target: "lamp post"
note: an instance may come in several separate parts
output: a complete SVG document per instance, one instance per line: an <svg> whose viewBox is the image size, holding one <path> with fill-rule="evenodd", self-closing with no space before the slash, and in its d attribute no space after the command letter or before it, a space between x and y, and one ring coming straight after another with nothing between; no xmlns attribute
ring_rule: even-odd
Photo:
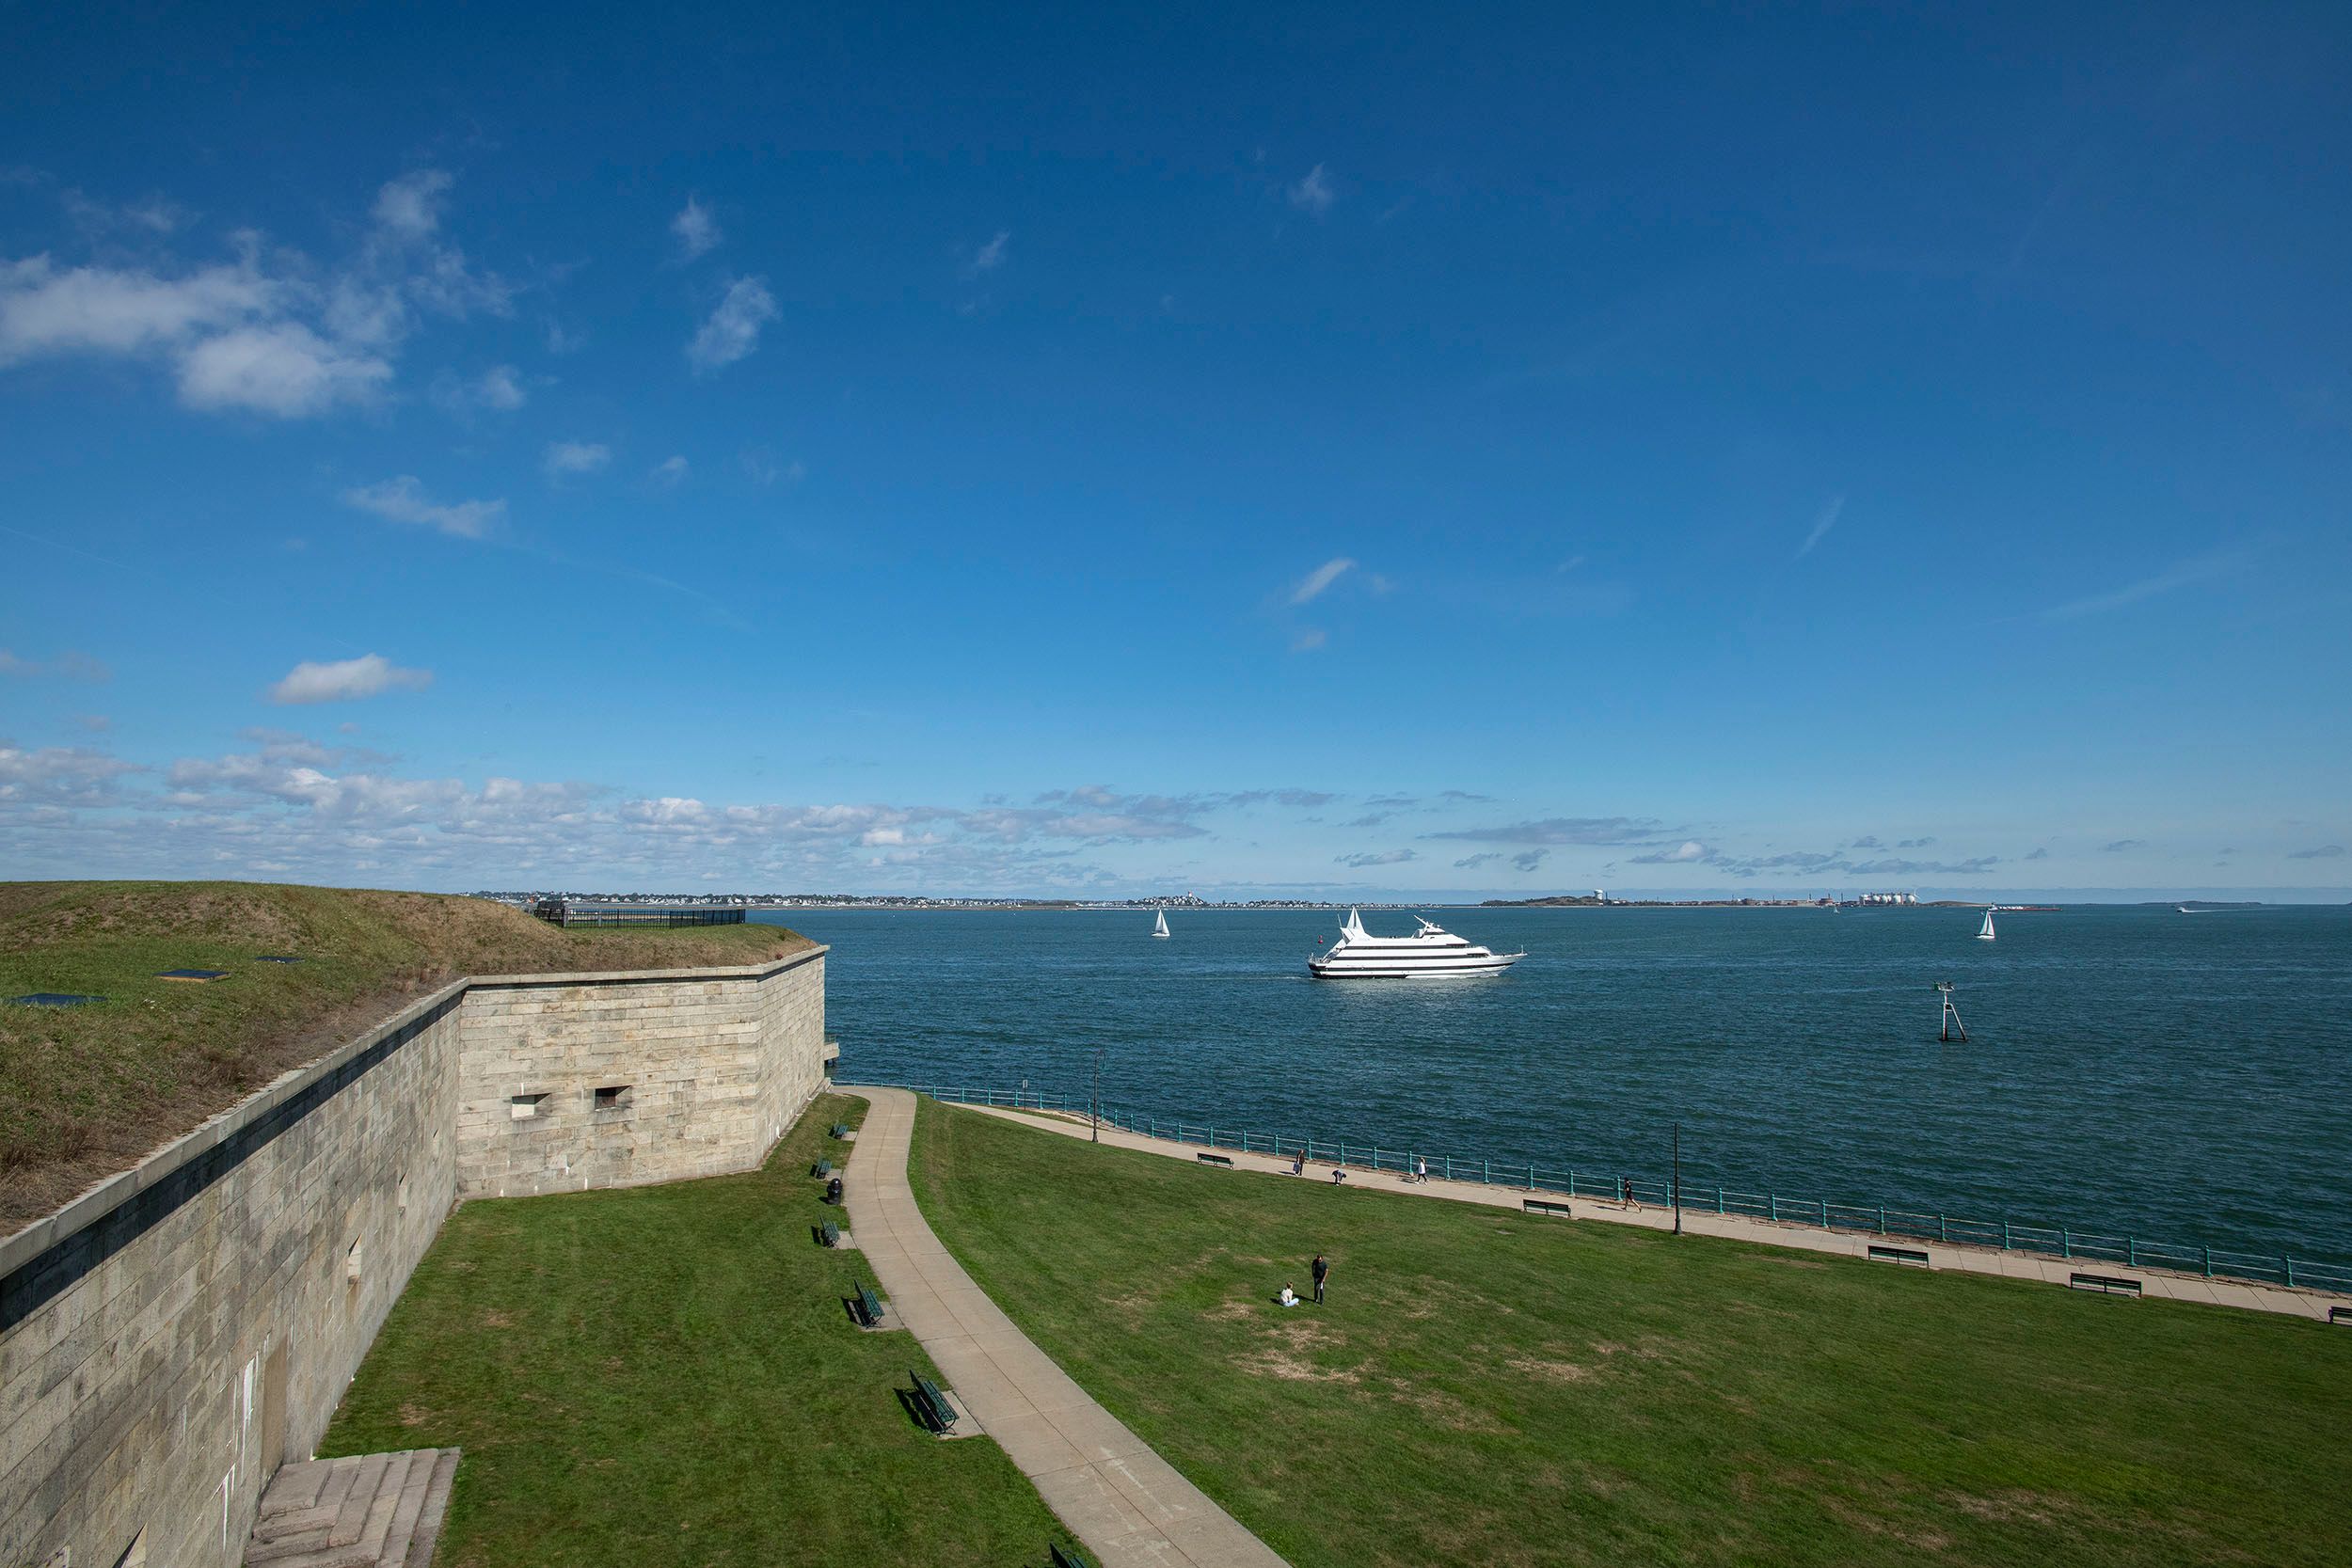
<svg viewBox="0 0 2352 1568"><path fill-rule="evenodd" d="M1679 1120L1674 1124L1673 1146L1673 1165L1672 1185L1673 1227L1674 1234L1679 1236L1682 1232L1679 1183Z"/></svg>
<svg viewBox="0 0 2352 1568"><path fill-rule="evenodd" d="M1104 1048L1098 1045L1094 1053L1093 1074L1093 1102L1090 1141L1099 1144L1099 1132L1101 1115L1101 1077Z"/></svg>

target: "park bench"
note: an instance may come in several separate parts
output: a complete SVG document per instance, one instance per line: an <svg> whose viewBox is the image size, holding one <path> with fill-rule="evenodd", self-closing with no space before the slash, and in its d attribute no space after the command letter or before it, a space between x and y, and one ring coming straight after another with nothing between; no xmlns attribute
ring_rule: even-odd
<svg viewBox="0 0 2352 1568"><path fill-rule="evenodd" d="M1228 1155L1207 1152L1196 1153L1196 1160L1202 1164L1231 1168L1234 1164Z"/></svg>
<svg viewBox="0 0 2352 1568"><path fill-rule="evenodd" d="M1553 1215L1573 1218L1572 1208L1567 1202L1531 1197L1523 1200L1523 1210L1526 1213L1544 1215Z"/></svg>
<svg viewBox="0 0 2352 1568"><path fill-rule="evenodd" d="M1066 1548L1057 1544L1052 1544L1049 1548L1053 1568L1094 1568L1092 1561L1074 1547Z"/></svg>
<svg viewBox="0 0 2352 1568"><path fill-rule="evenodd" d="M836 1122L831 1125L828 1131L828 1135L831 1139L839 1140L846 1138L850 1131L846 1124Z"/></svg>
<svg viewBox="0 0 2352 1568"><path fill-rule="evenodd" d="M823 1245L829 1248L838 1247L840 1240L840 1230L834 1221L828 1220L823 1225L820 1232Z"/></svg>
<svg viewBox="0 0 2352 1568"><path fill-rule="evenodd" d="M861 1326L867 1329L880 1327L883 1307L869 1287L862 1283L857 1283L852 1302L852 1308Z"/></svg>
<svg viewBox="0 0 2352 1568"><path fill-rule="evenodd" d="M914 1402L918 1416L928 1429L936 1434L944 1436L949 1434L959 1419L959 1414L943 1391L929 1379L918 1372L911 1372L914 1387Z"/></svg>
<svg viewBox="0 0 2352 1568"><path fill-rule="evenodd" d="M2328 1322L2332 1325L2340 1323L2352 1323L2352 1307L2329 1307Z"/></svg>
<svg viewBox="0 0 2352 1568"><path fill-rule="evenodd" d="M2091 1290L2106 1293L2137 1297L2142 1293L2142 1281L2134 1278L2077 1272L2071 1274L2069 1283L2071 1289Z"/></svg>
<svg viewBox="0 0 2352 1568"><path fill-rule="evenodd" d="M830 1177L834 1172L829 1159L820 1159L813 1166L810 1173L812 1177L820 1178Z"/></svg>
<svg viewBox="0 0 2352 1568"><path fill-rule="evenodd" d="M1867 1248L1867 1259L1910 1266L1930 1267L1931 1261L1926 1250L1871 1243Z"/></svg>

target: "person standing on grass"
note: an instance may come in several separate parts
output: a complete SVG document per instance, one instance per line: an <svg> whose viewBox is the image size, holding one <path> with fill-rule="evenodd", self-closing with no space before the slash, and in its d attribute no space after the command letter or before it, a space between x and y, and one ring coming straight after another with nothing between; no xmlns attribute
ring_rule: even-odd
<svg viewBox="0 0 2352 1568"><path fill-rule="evenodd" d="M1323 1255L1317 1253L1311 1263L1313 1300L1316 1304L1322 1304L1325 1300L1327 1279L1329 1273L1329 1264Z"/></svg>

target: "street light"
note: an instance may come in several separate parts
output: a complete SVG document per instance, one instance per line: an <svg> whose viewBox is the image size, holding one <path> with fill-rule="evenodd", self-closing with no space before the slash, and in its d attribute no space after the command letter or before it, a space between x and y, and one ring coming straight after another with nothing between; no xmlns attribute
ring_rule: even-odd
<svg viewBox="0 0 2352 1568"><path fill-rule="evenodd" d="M1098 1046L1094 1053L1093 1088L1090 1141L1099 1144L1099 1133L1101 1115L1101 1074L1104 1048Z"/></svg>
<svg viewBox="0 0 2352 1568"><path fill-rule="evenodd" d="M1674 1234L1679 1236L1682 1232L1682 1225L1679 1185L1679 1120L1674 1124L1673 1146L1673 1165L1672 1187L1673 1225Z"/></svg>

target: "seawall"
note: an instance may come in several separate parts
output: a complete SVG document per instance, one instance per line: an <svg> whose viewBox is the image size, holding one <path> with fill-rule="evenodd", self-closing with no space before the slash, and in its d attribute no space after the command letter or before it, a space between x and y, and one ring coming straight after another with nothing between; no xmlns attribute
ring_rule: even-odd
<svg viewBox="0 0 2352 1568"><path fill-rule="evenodd" d="M825 1080L822 947L750 968L493 977L456 981L316 1062L291 1072L0 1245L0 1566L229 1568L240 1561L262 1486L282 1461L309 1457L367 1348L452 1208L462 1199L668 1180L754 1167Z"/></svg>

